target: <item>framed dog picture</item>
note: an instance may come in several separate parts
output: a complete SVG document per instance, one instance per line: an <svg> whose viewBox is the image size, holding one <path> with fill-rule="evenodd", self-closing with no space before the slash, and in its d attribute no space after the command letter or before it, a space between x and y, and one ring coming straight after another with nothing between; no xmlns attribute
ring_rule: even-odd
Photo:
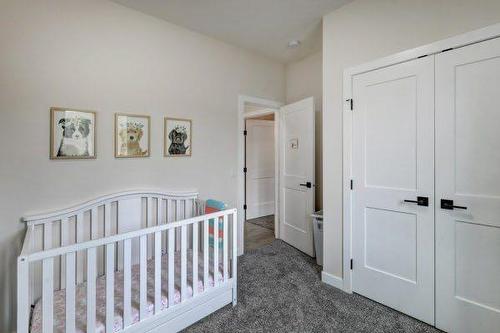
<svg viewBox="0 0 500 333"><path fill-rule="evenodd" d="M96 112L70 109L64 108L52 107L50 110L50 159L92 159L96 158L95 141L96 143Z"/></svg>
<svg viewBox="0 0 500 333"><path fill-rule="evenodd" d="M187 119L182 119L170 118L166 117L164 120L164 156L169 157L182 157L191 156L192 152L192 121Z"/></svg>
<svg viewBox="0 0 500 333"><path fill-rule="evenodd" d="M122 158L149 157L150 155L150 116L139 115L123 114L117 113L119 114L115 114L115 158Z"/></svg>

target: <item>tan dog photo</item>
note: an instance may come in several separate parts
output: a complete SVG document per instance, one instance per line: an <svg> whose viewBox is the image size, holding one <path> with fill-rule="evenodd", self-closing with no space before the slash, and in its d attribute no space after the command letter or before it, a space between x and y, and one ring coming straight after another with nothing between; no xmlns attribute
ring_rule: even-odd
<svg viewBox="0 0 500 333"><path fill-rule="evenodd" d="M147 136L149 133L149 117L144 117L136 116L118 115L116 121L116 138L117 142L116 151L116 157L144 157L149 156L149 137L142 138L146 135L145 131L148 131Z"/></svg>

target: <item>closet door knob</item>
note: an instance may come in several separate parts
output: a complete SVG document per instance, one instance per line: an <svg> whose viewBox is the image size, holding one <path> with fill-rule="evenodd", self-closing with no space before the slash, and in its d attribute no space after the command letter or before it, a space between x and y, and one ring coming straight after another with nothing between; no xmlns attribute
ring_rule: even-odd
<svg viewBox="0 0 500 333"><path fill-rule="evenodd" d="M429 206L429 201L428 197L423 197L419 196L418 195L417 200L404 200L404 202L409 203L415 203L419 206Z"/></svg>
<svg viewBox="0 0 500 333"><path fill-rule="evenodd" d="M466 210L467 208L468 207L462 206L455 206L453 200L445 199L441 199L441 209L450 210L457 209L461 209Z"/></svg>

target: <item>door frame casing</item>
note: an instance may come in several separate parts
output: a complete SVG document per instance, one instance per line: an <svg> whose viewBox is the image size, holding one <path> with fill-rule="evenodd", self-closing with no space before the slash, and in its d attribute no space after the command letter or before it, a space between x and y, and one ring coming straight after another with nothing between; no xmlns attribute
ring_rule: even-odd
<svg viewBox="0 0 500 333"><path fill-rule="evenodd" d="M424 56L433 56L447 50L458 48L500 37L500 24L496 24L490 26L469 32L405 51L366 63L345 69L343 73L343 156L343 216L342 220L343 226L343 266L342 289L348 293L352 293L352 274L350 266L350 261L352 257L352 197L353 191L351 190L352 168L352 139L353 113L356 107L356 101L354 101L354 110L351 110L352 88L353 77L357 75L405 62L417 59ZM356 181L354 178L354 191L356 188Z"/></svg>
<svg viewBox="0 0 500 333"><path fill-rule="evenodd" d="M279 112L280 108L285 103L244 95L238 95L238 122L237 141L238 145L237 162L237 208L239 212L238 217L238 255L244 254L244 234L245 212L243 208L245 201L245 176L243 172L245 165L245 142L243 133L245 129L245 119L265 115L274 114L275 165L275 205L274 209L275 213L275 237L279 239ZM262 106L264 109L245 113L245 103Z"/></svg>

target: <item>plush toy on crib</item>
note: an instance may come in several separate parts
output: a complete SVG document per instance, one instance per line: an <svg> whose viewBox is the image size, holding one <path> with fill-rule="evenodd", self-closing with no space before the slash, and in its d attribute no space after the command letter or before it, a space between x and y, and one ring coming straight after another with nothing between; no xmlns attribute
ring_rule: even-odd
<svg viewBox="0 0 500 333"><path fill-rule="evenodd" d="M208 199L205 204L205 214L213 213L227 209L227 205L220 201L212 199ZM209 219L209 246L214 248L214 225L215 219ZM223 230L223 221L220 217L218 224L218 238L219 248L223 248L223 239L224 235Z"/></svg>

